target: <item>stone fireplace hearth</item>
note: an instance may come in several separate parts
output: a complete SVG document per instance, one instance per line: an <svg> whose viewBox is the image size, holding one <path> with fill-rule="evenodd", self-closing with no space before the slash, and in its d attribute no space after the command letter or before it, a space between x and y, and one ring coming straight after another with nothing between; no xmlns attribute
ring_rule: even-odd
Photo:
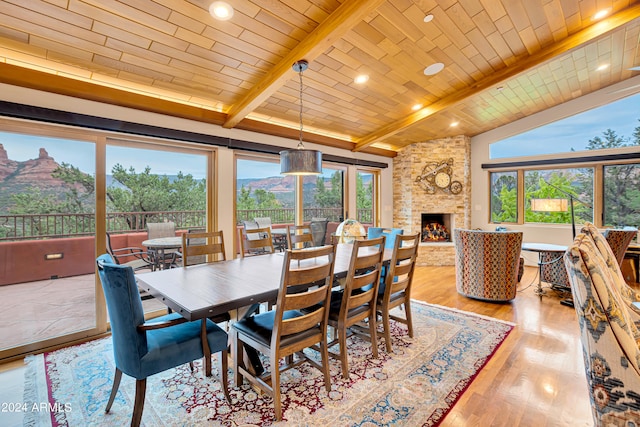
<svg viewBox="0 0 640 427"><path fill-rule="evenodd" d="M470 138L463 136L454 137L412 144L400 151L394 161L393 182L394 196L394 227L401 228L412 233L421 232L421 239L417 263L422 266L435 265L453 265L455 261L455 248L452 240L454 228L470 228L470 187L471 183L470 170ZM452 160L450 172L451 183L456 181L462 185L462 191L451 191L450 188L441 189L435 186L433 178L425 174L433 164L440 164L448 159ZM425 238L425 228L436 228L435 235L448 234L448 238Z"/></svg>

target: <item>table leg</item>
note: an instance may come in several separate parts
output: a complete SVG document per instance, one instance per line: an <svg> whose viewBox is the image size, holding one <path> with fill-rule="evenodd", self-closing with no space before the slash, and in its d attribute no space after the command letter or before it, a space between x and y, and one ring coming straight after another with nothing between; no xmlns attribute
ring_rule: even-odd
<svg viewBox="0 0 640 427"><path fill-rule="evenodd" d="M205 371L206 376L212 376L211 367L211 353L207 337L207 320L205 317L201 322L201 333L203 352L203 364Z"/></svg>
<svg viewBox="0 0 640 427"><path fill-rule="evenodd" d="M542 258L542 253L539 252L538 255L538 283L536 288L534 291L535 294L541 297L546 293L543 289L542 286L543 263Z"/></svg>

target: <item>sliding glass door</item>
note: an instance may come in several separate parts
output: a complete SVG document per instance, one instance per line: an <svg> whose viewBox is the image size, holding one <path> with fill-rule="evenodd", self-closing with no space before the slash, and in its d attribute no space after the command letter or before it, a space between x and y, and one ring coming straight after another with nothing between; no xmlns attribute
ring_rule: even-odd
<svg viewBox="0 0 640 427"><path fill-rule="evenodd" d="M0 273L0 300L7 302L0 317L0 354L11 348L29 349L41 342L55 342L59 337L94 330L96 326L96 299L94 275L95 255L95 144L89 141L62 137L33 135L6 131L0 131L0 257L2 266Z"/></svg>

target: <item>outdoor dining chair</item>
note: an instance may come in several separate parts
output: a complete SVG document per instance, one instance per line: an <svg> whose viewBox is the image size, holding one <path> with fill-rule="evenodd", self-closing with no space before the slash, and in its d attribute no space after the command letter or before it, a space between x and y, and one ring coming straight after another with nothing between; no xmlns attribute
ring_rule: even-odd
<svg viewBox="0 0 640 427"><path fill-rule="evenodd" d="M271 233L269 228L257 228L247 229L245 228L240 230L240 252L242 257L266 254L275 252Z"/></svg>
<svg viewBox="0 0 640 427"><path fill-rule="evenodd" d="M202 327L201 321L188 321L177 313L162 316L146 322L132 267L115 264L110 255L104 254L97 258L98 271L106 301L111 327L115 365L115 374L111 392L106 408L106 412L110 411L115 399L123 373L136 379L134 407L130 426L139 427L142 418L146 389L146 380L150 376L210 355L204 355L201 331ZM213 322L206 319L206 338L211 353L218 353L218 366L222 388L227 402L231 402L228 391L227 377L228 363L228 334Z"/></svg>
<svg viewBox="0 0 640 427"><path fill-rule="evenodd" d="M293 249L297 249L309 247L314 246L313 235L311 229L309 225L301 225L295 226L289 225L287 227L287 231L286 235L288 248Z"/></svg>

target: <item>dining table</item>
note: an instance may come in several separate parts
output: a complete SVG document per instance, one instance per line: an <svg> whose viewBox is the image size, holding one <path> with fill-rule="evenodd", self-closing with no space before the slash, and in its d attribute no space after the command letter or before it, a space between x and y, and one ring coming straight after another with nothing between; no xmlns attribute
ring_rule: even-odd
<svg viewBox="0 0 640 427"><path fill-rule="evenodd" d="M168 269L136 274L139 287L189 321L202 320L203 349L205 356L205 371L208 376L211 372L211 360L206 338L206 319L222 314L241 309L249 314L253 312L249 307L255 307L263 303L276 301L284 265L284 251L275 253ZM346 276L353 250L353 244L337 244L334 268L334 277L338 278ZM385 249L383 259L387 263L391 259L392 249ZM363 248L360 250L369 250L372 248ZM304 268L304 262L299 265Z"/></svg>

